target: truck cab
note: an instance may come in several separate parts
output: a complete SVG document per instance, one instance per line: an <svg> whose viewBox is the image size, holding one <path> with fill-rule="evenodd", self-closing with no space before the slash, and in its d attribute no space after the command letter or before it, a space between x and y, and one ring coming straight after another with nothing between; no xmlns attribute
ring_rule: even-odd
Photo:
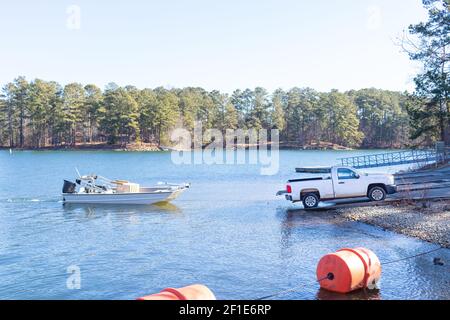
<svg viewBox="0 0 450 320"><path fill-rule="evenodd" d="M396 192L396 188L393 175L389 174L370 174L361 172L351 167L337 166L333 167L299 168L295 170L299 173L306 173L312 176L308 178L294 179L288 181L285 191L278 194L284 194L287 200L294 202L303 202L304 208L309 209L317 207L320 201L339 199L367 197L373 201L383 201L387 194L392 194Z"/></svg>

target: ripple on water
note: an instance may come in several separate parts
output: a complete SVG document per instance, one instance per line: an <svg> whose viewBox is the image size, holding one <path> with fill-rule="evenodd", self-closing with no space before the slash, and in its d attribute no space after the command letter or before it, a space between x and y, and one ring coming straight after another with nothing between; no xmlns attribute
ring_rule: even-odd
<svg viewBox="0 0 450 320"><path fill-rule="evenodd" d="M75 152L55 153L15 153L13 162L0 151L0 195L0 276L0 298L113 299L132 299L171 286L176 287L194 283L205 283L222 299L251 299L304 284L300 290L278 297L284 299L450 299L449 278L450 250L444 250L438 254L445 263L444 267L432 264L433 256L424 256L384 268L379 292L369 293L360 292L345 296L322 292L315 281L315 267L321 256L341 248L363 246L375 251L382 261L389 261L431 249L433 245L411 238L358 223L337 223L319 214L305 214L274 195L293 174L293 164L312 165L328 165L344 154L329 153L281 151L281 170L276 176L268 177L260 176L258 166L176 166L171 163L169 154L133 153L79 153ZM59 195L62 178L73 178L75 166L89 172L145 183L160 181L190 181L193 187L170 205L141 207L89 206L63 206ZM68 266L79 266L81 273L81 290L69 290L66 285ZM28 181L12 188L8 181ZM36 167L41 174L36 177Z"/></svg>

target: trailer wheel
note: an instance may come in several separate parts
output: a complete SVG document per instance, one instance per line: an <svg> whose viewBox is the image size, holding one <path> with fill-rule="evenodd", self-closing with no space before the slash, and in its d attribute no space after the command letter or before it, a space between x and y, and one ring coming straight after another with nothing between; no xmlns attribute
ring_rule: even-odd
<svg viewBox="0 0 450 320"><path fill-rule="evenodd" d="M302 201L305 209L310 209L315 208L318 206L319 202L319 197L314 193L309 193L304 195Z"/></svg>
<svg viewBox="0 0 450 320"><path fill-rule="evenodd" d="M368 195L371 201L381 201L385 200L386 196L386 192L384 188L376 186L370 189Z"/></svg>

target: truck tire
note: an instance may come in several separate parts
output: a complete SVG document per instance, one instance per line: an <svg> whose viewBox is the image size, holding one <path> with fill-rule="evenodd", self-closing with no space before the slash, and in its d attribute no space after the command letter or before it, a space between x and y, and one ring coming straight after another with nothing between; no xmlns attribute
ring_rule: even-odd
<svg viewBox="0 0 450 320"><path fill-rule="evenodd" d="M305 209L310 209L315 208L318 206L319 202L319 197L314 193L308 193L303 196L302 201Z"/></svg>
<svg viewBox="0 0 450 320"><path fill-rule="evenodd" d="M385 200L386 196L386 191L384 188L377 186L376 187L372 187L369 191L368 196L371 201L381 201Z"/></svg>

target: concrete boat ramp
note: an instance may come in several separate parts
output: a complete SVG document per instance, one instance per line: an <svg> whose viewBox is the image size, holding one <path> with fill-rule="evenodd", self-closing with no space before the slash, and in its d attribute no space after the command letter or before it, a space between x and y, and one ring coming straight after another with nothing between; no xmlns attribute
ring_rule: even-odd
<svg viewBox="0 0 450 320"><path fill-rule="evenodd" d="M446 165L441 167L424 170L420 170L412 172L399 173L395 175L399 193L393 196L394 198L401 199L407 198L409 196L416 199L439 198L450 198L450 165Z"/></svg>

